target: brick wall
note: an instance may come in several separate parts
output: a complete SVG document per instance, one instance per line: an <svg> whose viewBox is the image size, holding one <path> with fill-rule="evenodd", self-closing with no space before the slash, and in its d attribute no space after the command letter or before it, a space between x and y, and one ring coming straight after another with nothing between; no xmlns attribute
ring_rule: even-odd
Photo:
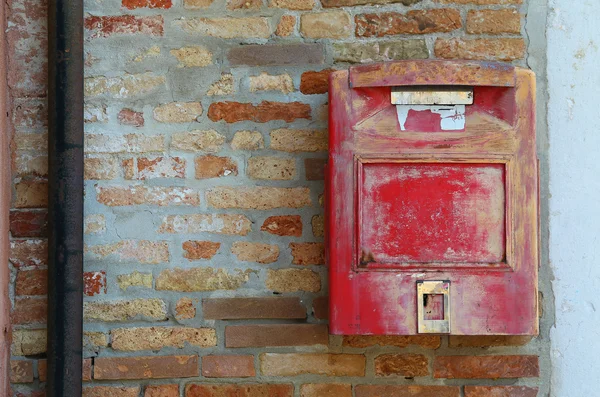
<svg viewBox="0 0 600 397"><path fill-rule="evenodd" d="M528 50L523 30L527 5L518 0L371 0L307 0L121 0L86 1L85 294L85 397L257 396L422 396L534 396L547 375L546 363L538 358L548 352L547 342L519 337L333 337L327 333L327 273L323 257L323 167L327 154L327 73L354 63L414 58L461 58L512 61L522 66ZM11 215L11 290L13 330L11 374L15 396L41 396L45 379L46 245L45 5L41 0L13 0L8 2L14 189Z"/></svg>

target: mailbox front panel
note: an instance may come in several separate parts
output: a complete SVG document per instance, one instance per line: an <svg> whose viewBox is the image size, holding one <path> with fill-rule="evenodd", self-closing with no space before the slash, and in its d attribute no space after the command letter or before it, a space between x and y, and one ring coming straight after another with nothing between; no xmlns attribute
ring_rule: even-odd
<svg viewBox="0 0 600 397"><path fill-rule="evenodd" d="M327 251L330 270L330 329L333 334L391 334L444 333L468 335L537 334L538 202L537 165L535 146L535 79L530 71L500 64L442 61L400 61L377 65L361 66L333 73L330 82L330 151L327 186ZM456 98L458 104L411 104L410 99L432 101Z"/></svg>

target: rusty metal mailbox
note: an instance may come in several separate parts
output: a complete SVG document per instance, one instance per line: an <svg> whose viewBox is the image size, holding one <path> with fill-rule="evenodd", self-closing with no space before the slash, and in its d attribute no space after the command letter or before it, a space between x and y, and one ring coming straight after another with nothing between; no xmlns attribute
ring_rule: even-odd
<svg viewBox="0 0 600 397"><path fill-rule="evenodd" d="M535 76L531 71L504 64L461 61L418 60L359 66L332 73L330 80L330 128L326 202L327 226L327 252L330 275L330 329L333 334L372 334L405 335L430 333L464 335L533 335L538 333L538 176L535 136Z"/></svg>

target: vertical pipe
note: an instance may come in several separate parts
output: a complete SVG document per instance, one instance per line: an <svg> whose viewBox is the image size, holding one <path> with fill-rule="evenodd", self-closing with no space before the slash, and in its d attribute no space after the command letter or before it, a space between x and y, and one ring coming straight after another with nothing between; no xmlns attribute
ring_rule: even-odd
<svg viewBox="0 0 600 397"><path fill-rule="evenodd" d="M73 397L82 395L82 363L83 249L83 6L82 0L48 0L48 25L49 65L48 69L49 185L49 250L48 273L48 354L47 397Z"/></svg>

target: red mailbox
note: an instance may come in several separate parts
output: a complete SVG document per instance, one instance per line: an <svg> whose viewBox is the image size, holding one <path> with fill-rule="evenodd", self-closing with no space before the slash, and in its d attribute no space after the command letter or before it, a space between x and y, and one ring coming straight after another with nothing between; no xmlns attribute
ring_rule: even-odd
<svg viewBox="0 0 600 397"><path fill-rule="evenodd" d="M467 335L534 335L538 333L537 277L538 265L538 177L535 136L535 76L531 71L499 63L457 61L417 60L358 66L333 73L330 78L329 155L326 198L328 263L330 267L330 329L333 334L387 334L406 335L424 333Z"/></svg>

